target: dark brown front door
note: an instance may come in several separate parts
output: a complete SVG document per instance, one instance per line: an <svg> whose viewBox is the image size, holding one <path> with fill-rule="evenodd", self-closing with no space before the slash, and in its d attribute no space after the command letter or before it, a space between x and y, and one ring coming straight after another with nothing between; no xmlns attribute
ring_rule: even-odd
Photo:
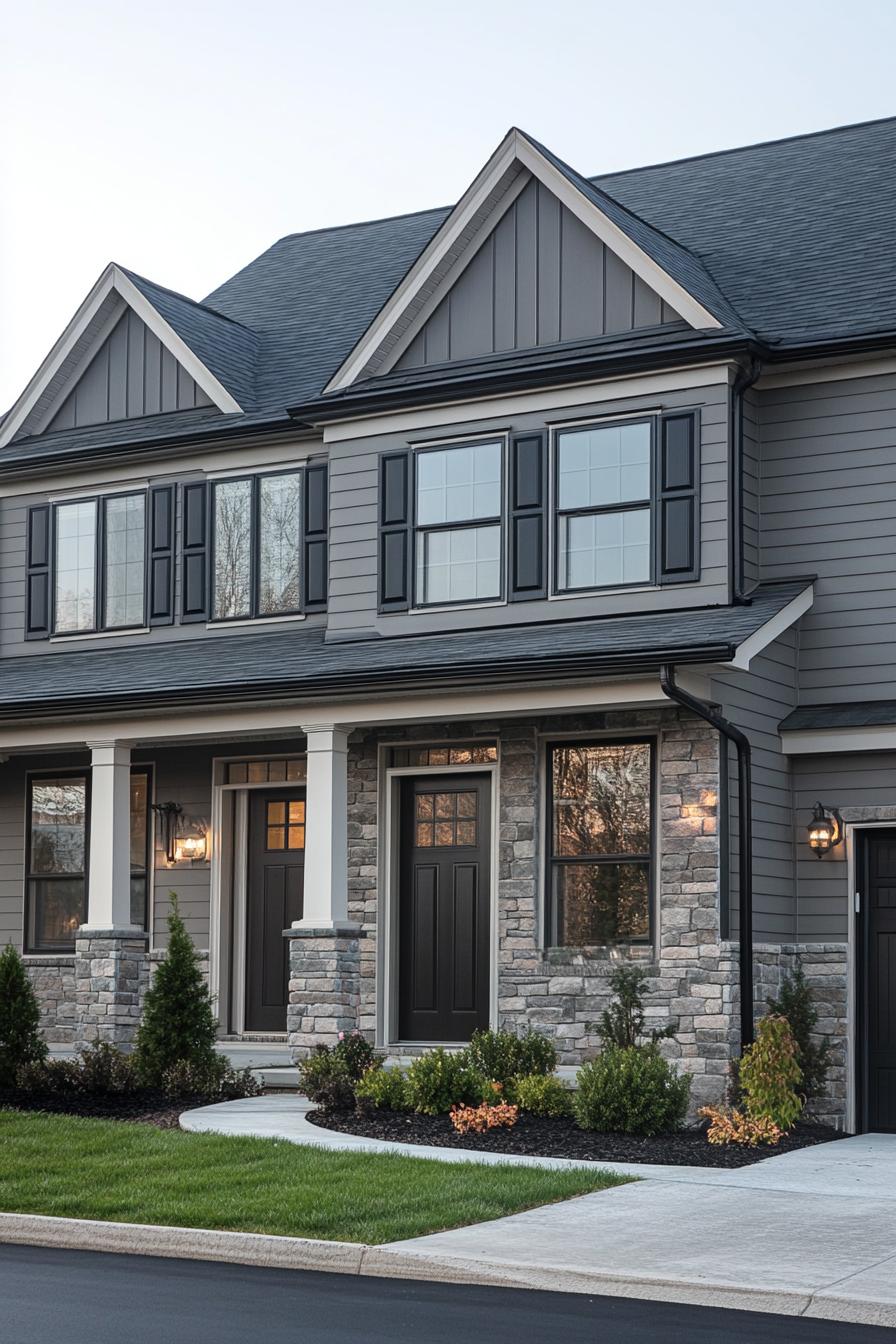
<svg viewBox="0 0 896 1344"><path fill-rule="evenodd" d="M305 837L305 791L252 791L249 800L245 1028L250 1031L285 1032L288 996L288 946L282 932L302 916Z"/></svg>
<svg viewBox="0 0 896 1344"><path fill-rule="evenodd" d="M863 1130L896 1132L896 831L867 832L864 842L864 879L857 919L860 951L859 993L859 1099Z"/></svg>
<svg viewBox="0 0 896 1344"><path fill-rule="evenodd" d="M467 775L402 780L400 817L401 850L399 911L399 1031L402 1041L467 1042L475 1028L488 1026L490 873L490 777Z"/></svg>

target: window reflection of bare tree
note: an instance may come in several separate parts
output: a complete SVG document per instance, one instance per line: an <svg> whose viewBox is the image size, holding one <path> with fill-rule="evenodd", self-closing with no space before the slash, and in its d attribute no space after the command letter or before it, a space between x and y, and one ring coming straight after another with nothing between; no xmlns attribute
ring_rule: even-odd
<svg viewBox="0 0 896 1344"><path fill-rule="evenodd" d="M299 573L300 478L296 475L262 479L260 495L260 569L259 608L262 615L297 610L300 604Z"/></svg>
<svg viewBox="0 0 896 1344"><path fill-rule="evenodd" d="M554 854L585 859L601 856L632 855L631 859L613 862L556 865L555 876L561 942L573 946L647 937L650 835L650 745L634 744L596 744L556 748L553 756Z"/></svg>
<svg viewBox="0 0 896 1344"><path fill-rule="evenodd" d="M31 841L31 871L36 873L61 874L83 872L85 856L85 791L83 783L73 781L69 783L34 784Z"/></svg>
<svg viewBox="0 0 896 1344"><path fill-rule="evenodd" d="M231 484L219 484L215 490L215 520L214 543L215 565L215 617L224 618L250 614L251 502L251 488L248 482L236 482Z"/></svg>

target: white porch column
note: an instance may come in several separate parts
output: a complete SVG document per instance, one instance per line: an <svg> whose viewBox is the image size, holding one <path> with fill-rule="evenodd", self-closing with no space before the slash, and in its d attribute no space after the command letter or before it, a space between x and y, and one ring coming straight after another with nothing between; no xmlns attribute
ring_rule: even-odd
<svg viewBox="0 0 896 1344"><path fill-rule="evenodd" d="M307 741L306 831L303 916L293 927L308 929L338 929L348 925L347 885L347 729L331 725L318 725L303 728Z"/></svg>
<svg viewBox="0 0 896 1344"><path fill-rule="evenodd" d="M113 930L132 931L130 889L130 746L116 741L88 742L91 753L91 778L87 924L81 927L86 930Z"/></svg>

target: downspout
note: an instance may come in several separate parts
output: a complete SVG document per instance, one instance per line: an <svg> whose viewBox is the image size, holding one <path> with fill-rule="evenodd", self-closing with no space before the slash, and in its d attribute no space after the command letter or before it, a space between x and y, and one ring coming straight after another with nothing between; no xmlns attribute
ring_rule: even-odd
<svg viewBox="0 0 896 1344"><path fill-rule="evenodd" d="M745 592L744 525L744 491L743 487L744 463L743 443L744 439L744 401L746 392L755 384L761 374L761 362L754 357L747 368L741 368L732 386L730 418L730 431L732 447L732 513L729 550L732 579L732 603L745 605L749 600Z"/></svg>
<svg viewBox="0 0 896 1344"><path fill-rule="evenodd" d="M752 852L752 828L751 747L746 735L711 706L691 695L676 684L674 667L667 664L660 667L660 682L664 695L706 721L722 735L736 745L738 763L739 861L739 967L741 1052L754 1041L753 977ZM719 836L720 843L727 843L727 837Z"/></svg>

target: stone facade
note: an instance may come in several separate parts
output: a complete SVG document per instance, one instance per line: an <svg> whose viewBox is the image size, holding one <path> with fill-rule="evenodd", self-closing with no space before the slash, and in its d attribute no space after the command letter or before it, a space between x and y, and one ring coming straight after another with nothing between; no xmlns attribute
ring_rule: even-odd
<svg viewBox="0 0 896 1344"><path fill-rule="evenodd" d="M42 956L31 955L26 958L26 966L39 1005L41 1016L41 1028L47 1043L54 1045L70 1045L75 1043L77 1035L77 1009L75 985L75 956L48 955Z"/></svg>
<svg viewBox="0 0 896 1344"><path fill-rule="evenodd" d="M76 1014L75 1041L78 1046L100 1041L124 1047L132 1046L140 1018L142 997L148 980L147 934L123 937L117 931L91 930L88 934L80 930L75 946L74 975Z"/></svg>
<svg viewBox="0 0 896 1344"><path fill-rule="evenodd" d="M296 1059L307 1054L316 1043L335 1044L340 1034L350 1032L358 1027L360 1014L359 978L361 948L364 938L360 928L346 928L342 930L312 929L293 929L288 931L290 963L287 1039Z"/></svg>

